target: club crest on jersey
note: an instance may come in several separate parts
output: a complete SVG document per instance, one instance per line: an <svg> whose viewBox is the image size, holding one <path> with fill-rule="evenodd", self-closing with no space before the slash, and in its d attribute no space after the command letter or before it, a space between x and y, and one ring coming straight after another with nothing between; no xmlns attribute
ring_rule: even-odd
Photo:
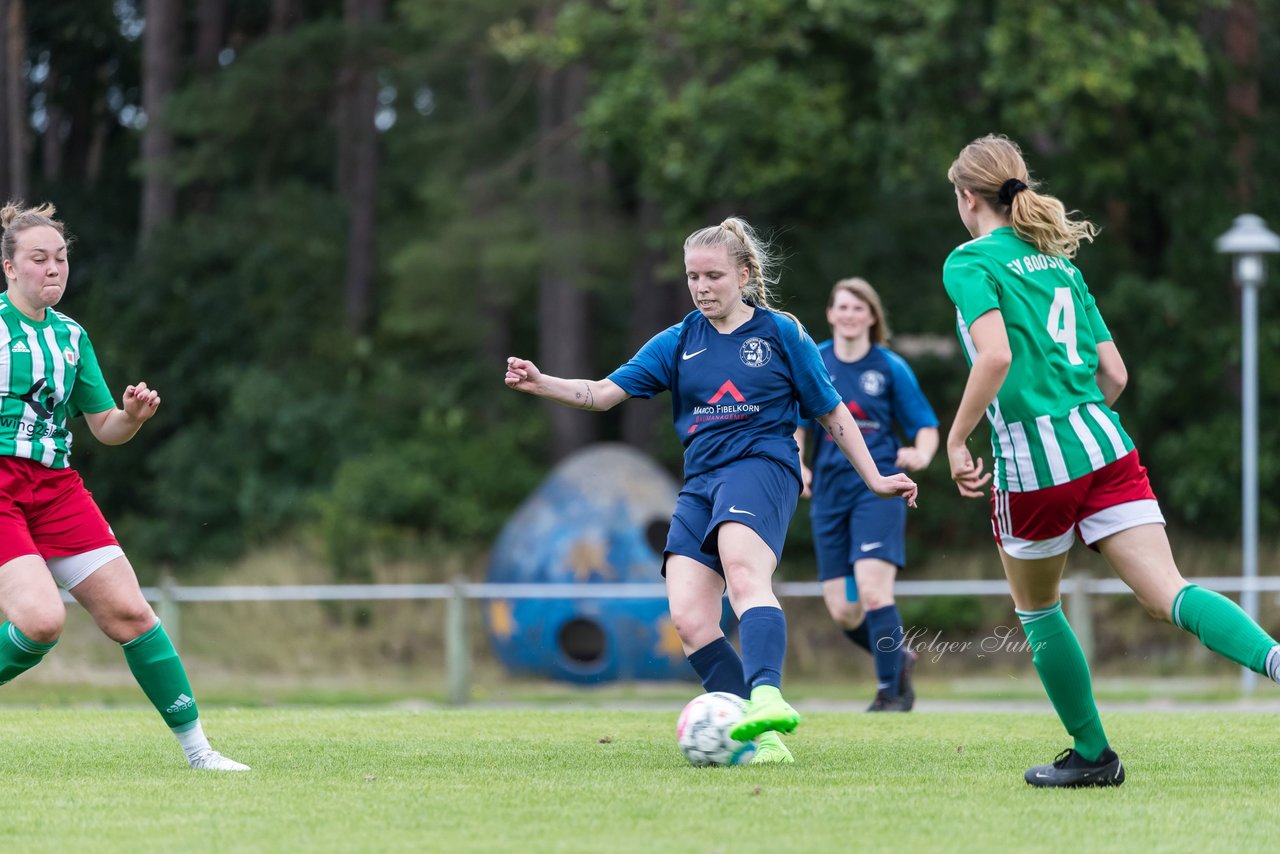
<svg viewBox="0 0 1280 854"><path fill-rule="evenodd" d="M744 365L754 368L762 367L770 362L772 355L771 347L767 341L756 336L745 341L740 348L740 359Z"/></svg>
<svg viewBox="0 0 1280 854"><path fill-rule="evenodd" d="M862 373L859 381L862 389L867 395L877 396L883 393L886 387L886 378L881 372L874 370L870 370Z"/></svg>
<svg viewBox="0 0 1280 854"><path fill-rule="evenodd" d="M63 349L63 356L68 365L75 366L77 362L77 354L72 348L68 347Z"/></svg>

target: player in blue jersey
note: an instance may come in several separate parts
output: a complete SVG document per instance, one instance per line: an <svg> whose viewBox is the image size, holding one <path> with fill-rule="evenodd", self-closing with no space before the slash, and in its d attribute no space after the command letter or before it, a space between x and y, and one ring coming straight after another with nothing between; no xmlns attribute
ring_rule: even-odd
<svg viewBox="0 0 1280 854"><path fill-rule="evenodd" d="M779 692L786 640L785 618L772 589L772 578L802 486L797 448L793 438L796 414L819 421L875 494L915 501L917 486L904 474L881 476L852 417L832 385L814 343L795 318L770 308L769 285L776 283L769 254L745 221L734 218L690 234L683 245L687 282L696 310L649 341L632 359L601 381L571 380L545 375L528 359L508 358L505 382L508 387L577 408L604 412L631 396L646 398L665 390L672 391L674 424L684 447L685 484L678 497L664 553L664 569L672 620L687 656L707 691L725 691L749 698L748 712L731 733L738 740L761 738L755 762L792 762L791 754L774 733L793 731L801 718ZM741 658L719 628L725 590L740 621Z"/></svg>
<svg viewBox="0 0 1280 854"><path fill-rule="evenodd" d="M820 579L828 612L850 640L873 655L877 677L877 693L868 711L910 711L915 699L910 676L915 657L905 640L901 618L894 599L893 586L897 571L905 565L906 503L900 499L885 500L870 492L826 433L816 437L812 470L804 464L807 432L817 432L810 421L798 427L795 438L800 448L806 498L812 495L811 518ZM926 468L939 447L938 421L905 359L884 346L891 332L877 291L861 277L839 280L831 291L826 314L833 338L819 345L820 355L839 394L854 417L871 454L882 474ZM895 430L900 429L912 444L902 445Z"/></svg>

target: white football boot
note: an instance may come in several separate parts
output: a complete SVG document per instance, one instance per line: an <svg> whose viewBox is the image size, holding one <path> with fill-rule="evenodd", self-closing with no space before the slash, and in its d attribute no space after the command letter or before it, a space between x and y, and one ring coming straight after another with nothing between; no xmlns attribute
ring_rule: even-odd
<svg viewBox="0 0 1280 854"><path fill-rule="evenodd" d="M189 759L190 768L198 770L223 771L250 771L251 767L235 761L224 756L218 752L210 748L197 753Z"/></svg>

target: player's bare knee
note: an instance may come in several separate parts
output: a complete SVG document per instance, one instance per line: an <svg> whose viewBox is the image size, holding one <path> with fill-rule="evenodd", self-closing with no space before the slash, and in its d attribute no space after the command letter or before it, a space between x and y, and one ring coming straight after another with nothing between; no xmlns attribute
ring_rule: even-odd
<svg viewBox="0 0 1280 854"><path fill-rule="evenodd" d="M844 629L855 629L862 623L864 616L862 603L845 601L841 602L828 602L827 605L829 613L833 620Z"/></svg>
<svg viewBox="0 0 1280 854"><path fill-rule="evenodd" d="M892 596L883 594L878 591L869 590L860 592L862 606L867 610L876 610L894 604L894 600Z"/></svg>
<svg viewBox="0 0 1280 854"><path fill-rule="evenodd" d="M758 574L746 563L731 562L725 564L725 578L727 591L731 601L738 602L748 601L755 598L761 593L764 586L770 586L768 578L761 579Z"/></svg>
<svg viewBox="0 0 1280 854"><path fill-rule="evenodd" d="M152 608L145 601L120 606L114 609L102 628L112 639L122 643L141 636L154 627L158 620Z"/></svg>
<svg viewBox="0 0 1280 854"><path fill-rule="evenodd" d="M66 610L61 600L24 610L12 616L11 621L25 637L37 643L48 644L58 640L65 624Z"/></svg>
<svg viewBox="0 0 1280 854"><path fill-rule="evenodd" d="M696 650L717 639L722 634L719 628L719 613L707 615L704 608L683 606L671 602L670 613L673 626L684 647L689 650Z"/></svg>

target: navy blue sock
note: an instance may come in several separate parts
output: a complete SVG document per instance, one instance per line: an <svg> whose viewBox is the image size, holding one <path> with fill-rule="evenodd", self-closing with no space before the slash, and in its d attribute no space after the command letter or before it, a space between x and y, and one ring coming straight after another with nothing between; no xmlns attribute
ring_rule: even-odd
<svg viewBox="0 0 1280 854"><path fill-rule="evenodd" d="M750 697L744 677L743 664L737 652L727 638L722 637L688 655L688 660L701 679L706 692L726 692L745 698Z"/></svg>
<svg viewBox="0 0 1280 854"><path fill-rule="evenodd" d="M899 677L902 654L901 649L904 633L900 615L895 603L875 610L867 611L864 623L868 628L871 639L871 649L874 660L879 690L895 695L899 690Z"/></svg>
<svg viewBox="0 0 1280 854"><path fill-rule="evenodd" d="M786 621L782 610L776 607L761 606L748 609L740 617L739 635L741 640L744 676L749 690L761 685L781 686L781 673L786 647Z"/></svg>
<svg viewBox="0 0 1280 854"><path fill-rule="evenodd" d="M858 627L851 629L843 629L844 635L855 644L870 653L873 653L867 622L865 619L860 623Z"/></svg>

